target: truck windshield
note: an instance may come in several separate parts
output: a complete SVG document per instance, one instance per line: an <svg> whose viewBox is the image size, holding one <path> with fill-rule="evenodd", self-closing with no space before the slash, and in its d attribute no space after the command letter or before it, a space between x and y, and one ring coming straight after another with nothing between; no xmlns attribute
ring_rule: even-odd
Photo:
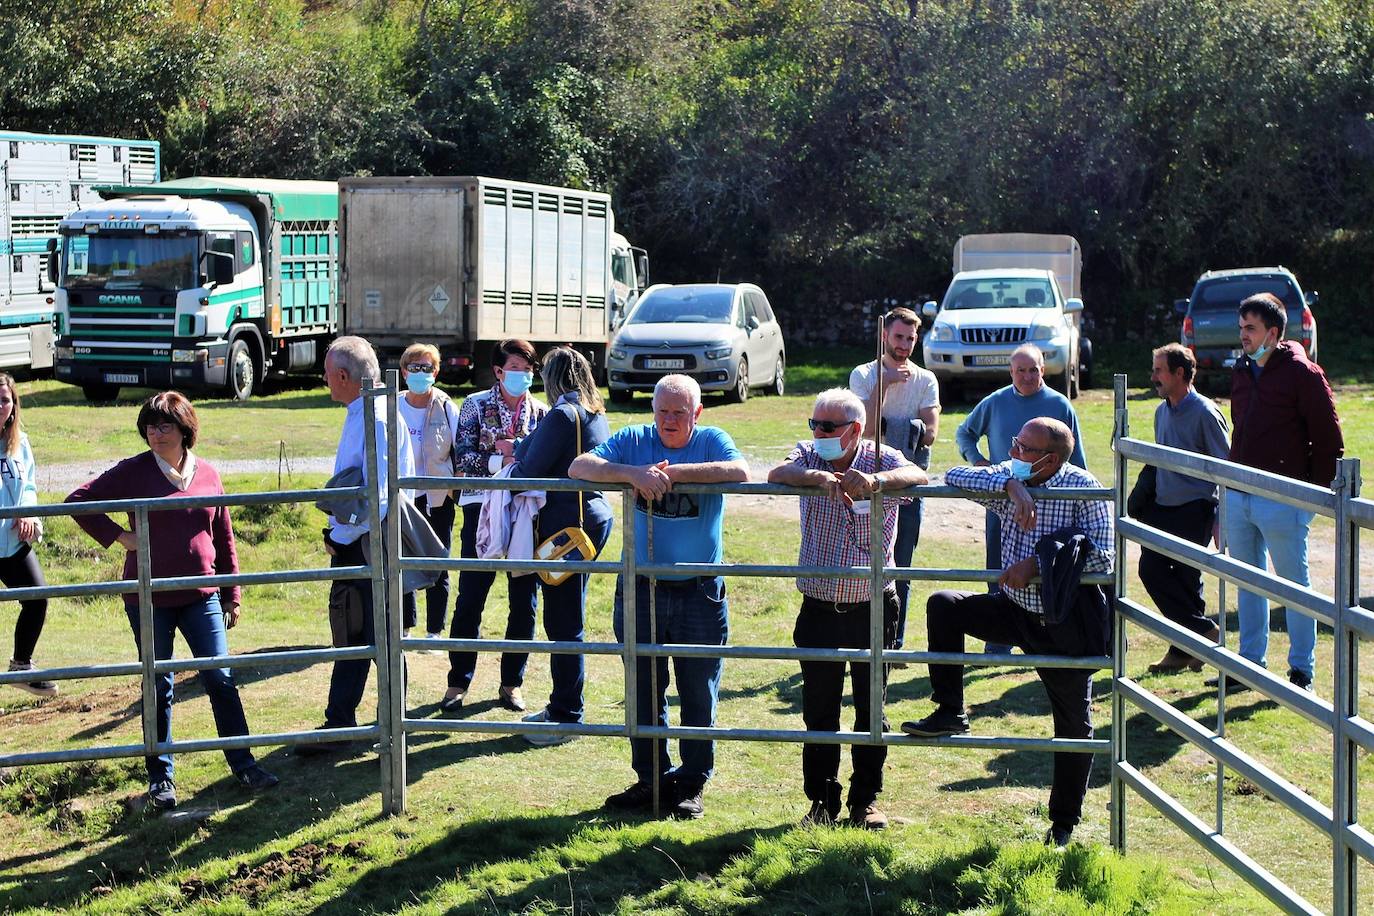
<svg viewBox="0 0 1374 916"><path fill-rule="evenodd" d="M1286 277L1250 277L1210 280L1200 285L1193 298L1192 308L1196 310L1237 312L1241 301L1255 294L1267 292L1277 296L1288 310L1301 310L1302 304L1297 289Z"/></svg>
<svg viewBox="0 0 1374 916"><path fill-rule="evenodd" d="M1015 308L1043 308L1056 306L1054 293L1048 280L1036 278L992 277L988 278L958 280L953 283L945 296L942 309Z"/></svg>
<svg viewBox="0 0 1374 916"><path fill-rule="evenodd" d="M643 297L628 320L628 324L667 323L730 323L733 300L733 290L729 288L713 288L671 287L657 290Z"/></svg>
<svg viewBox="0 0 1374 916"><path fill-rule="evenodd" d="M186 234L101 233L93 235L64 234L64 285L72 289L150 289L174 291L197 286L196 269L197 241L195 236Z"/></svg>

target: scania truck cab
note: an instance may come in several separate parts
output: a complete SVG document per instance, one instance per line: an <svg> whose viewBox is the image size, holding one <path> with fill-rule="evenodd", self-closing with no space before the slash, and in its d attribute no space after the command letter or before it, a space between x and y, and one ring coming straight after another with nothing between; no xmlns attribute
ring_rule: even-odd
<svg viewBox="0 0 1374 916"><path fill-rule="evenodd" d="M240 400L249 398L269 372L317 369L337 325L337 187L335 183L221 178L187 178L145 186L101 188L106 203L72 213L60 223L60 257L50 259L55 276L56 378L80 386L89 401L111 400L123 386L219 389Z"/></svg>

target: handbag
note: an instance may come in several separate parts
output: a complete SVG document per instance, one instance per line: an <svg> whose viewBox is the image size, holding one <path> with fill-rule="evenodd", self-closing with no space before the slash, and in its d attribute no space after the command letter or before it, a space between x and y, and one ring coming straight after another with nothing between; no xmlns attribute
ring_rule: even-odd
<svg viewBox="0 0 1374 916"><path fill-rule="evenodd" d="M599 552L583 528L584 496L581 491L576 491L579 519L577 525L563 528L539 543L534 552L534 558L540 560L552 560L575 561L595 559ZM575 573L569 572L557 572L542 570L537 573L541 581L547 585L555 586L561 584ZM578 410L575 420L576 454L582 454L581 439L582 415Z"/></svg>

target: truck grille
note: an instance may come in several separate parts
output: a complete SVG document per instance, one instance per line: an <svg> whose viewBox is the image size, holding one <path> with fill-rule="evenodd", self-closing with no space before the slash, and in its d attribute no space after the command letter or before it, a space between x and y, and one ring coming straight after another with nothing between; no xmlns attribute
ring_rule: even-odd
<svg viewBox="0 0 1374 916"><path fill-rule="evenodd" d="M1023 327L1010 327L992 328L975 327L961 329L961 339L963 343L980 344L1019 344L1026 340L1027 329Z"/></svg>

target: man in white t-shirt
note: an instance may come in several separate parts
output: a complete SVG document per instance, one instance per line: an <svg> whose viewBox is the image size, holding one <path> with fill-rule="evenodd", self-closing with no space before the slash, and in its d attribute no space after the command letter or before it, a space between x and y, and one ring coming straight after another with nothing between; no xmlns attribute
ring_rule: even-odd
<svg viewBox="0 0 1374 916"><path fill-rule="evenodd" d="M925 469L929 466L930 448L937 436L940 407L938 383L933 373L911 361L918 337L919 317L911 310L900 306L883 316L883 335L881 429L884 443L902 452L907 459ZM900 508L894 555L896 566L910 566L919 538L922 515L922 501L917 499ZM850 374L849 388L865 402L867 418L863 436L872 437L878 418L877 360L856 367ZM910 580L901 579L896 584L900 607L895 648L903 648Z"/></svg>

